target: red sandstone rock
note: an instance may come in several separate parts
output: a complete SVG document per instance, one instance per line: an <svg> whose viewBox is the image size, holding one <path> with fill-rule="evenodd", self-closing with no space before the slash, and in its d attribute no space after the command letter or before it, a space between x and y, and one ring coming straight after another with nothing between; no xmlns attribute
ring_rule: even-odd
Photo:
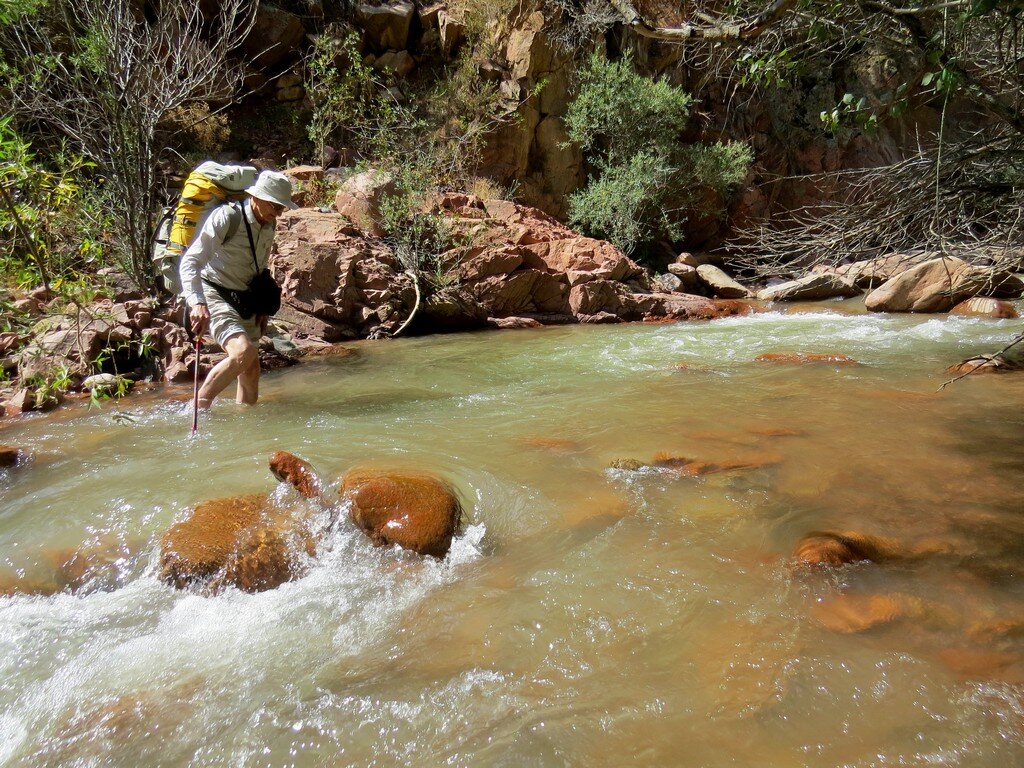
<svg viewBox="0 0 1024 768"><path fill-rule="evenodd" d="M380 227L381 205L385 197L396 194L397 187L389 174L371 169L348 179L336 193L335 202L336 210L365 232L378 237L384 232Z"/></svg>
<svg viewBox="0 0 1024 768"><path fill-rule="evenodd" d="M357 350L342 344L328 344L330 345L308 346L302 348L302 356L310 358L341 358L354 356L358 355Z"/></svg>
<svg viewBox="0 0 1024 768"><path fill-rule="evenodd" d="M519 329L543 327L543 324L534 318L513 316L502 318L488 318L488 322L496 327L503 329Z"/></svg>
<svg viewBox="0 0 1024 768"><path fill-rule="evenodd" d="M937 656L940 662L956 675L965 679L984 680L998 679L1008 682L1019 683L1023 680L1021 665L1024 660L1019 654L988 649L959 647L938 649Z"/></svg>
<svg viewBox="0 0 1024 768"><path fill-rule="evenodd" d="M768 454L743 458L722 460L716 462L702 461L673 455L661 452L654 455L650 466L672 470L686 476L698 476L736 471L752 470L779 463L782 459L777 456Z"/></svg>
<svg viewBox="0 0 1024 768"><path fill-rule="evenodd" d="M35 396L31 389L26 388L22 388L10 399L4 403L5 415L19 415L32 410L36 407Z"/></svg>
<svg viewBox="0 0 1024 768"><path fill-rule="evenodd" d="M813 607L813 614L816 621L830 631L847 634L863 632L922 614L922 606L919 600L905 595L842 595Z"/></svg>
<svg viewBox="0 0 1024 768"><path fill-rule="evenodd" d="M574 452L580 450L580 445L574 441L566 439L540 436L528 436L519 438L518 442L527 447L548 450L561 453Z"/></svg>
<svg viewBox="0 0 1024 768"><path fill-rule="evenodd" d="M377 546L394 544L418 553L442 557L447 554L461 517L461 506L453 490L444 481L425 473L368 469L357 469L346 474L342 480L340 490L341 496L351 502L350 516L353 522L368 535Z"/></svg>
<svg viewBox="0 0 1024 768"><path fill-rule="evenodd" d="M816 566L820 565L837 566L864 561L883 562L923 554L943 552L944 548L935 546L929 543L920 548L907 547L892 539L847 531L840 532L813 532L806 535L794 546L793 561L795 565Z"/></svg>
<svg viewBox="0 0 1024 768"><path fill-rule="evenodd" d="M924 262L900 273L870 293L865 300L866 309L872 311L921 312L939 312L948 311L958 303L984 292L991 295L1019 297L1024 284L1013 275L988 268L976 267L954 257L943 257Z"/></svg>

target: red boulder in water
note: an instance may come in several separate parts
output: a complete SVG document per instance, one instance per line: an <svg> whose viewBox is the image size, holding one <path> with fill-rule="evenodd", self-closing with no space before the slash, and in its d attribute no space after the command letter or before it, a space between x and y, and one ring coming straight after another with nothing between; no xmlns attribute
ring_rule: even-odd
<svg viewBox="0 0 1024 768"><path fill-rule="evenodd" d="M448 552L461 517L461 505L453 489L445 482L429 474L416 472L359 469L348 472L342 479L340 494L351 503L350 519L379 546L396 544L404 548L418 553L442 557Z"/></svg>

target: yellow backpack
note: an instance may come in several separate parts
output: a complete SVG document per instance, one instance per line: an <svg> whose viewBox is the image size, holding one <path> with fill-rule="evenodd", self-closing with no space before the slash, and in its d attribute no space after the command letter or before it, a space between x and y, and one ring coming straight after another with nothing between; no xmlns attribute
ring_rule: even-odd
<svg viewBox="0 0 1024 768"><path fill-rule="evenodd" d="M256 181L257 171L253 166L226 165L207 160L195 168L187 178L177 203L165 209L157 225L153 253L156 270L161 277L167 290L176 295L182 293L178 270L181 257L211 212L219 205L244 198L246 189Z"/></svg>

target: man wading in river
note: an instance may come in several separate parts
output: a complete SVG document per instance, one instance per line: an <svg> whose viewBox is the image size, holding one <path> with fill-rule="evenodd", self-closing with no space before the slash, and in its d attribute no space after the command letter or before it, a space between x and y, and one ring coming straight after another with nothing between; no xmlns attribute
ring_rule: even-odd
<svg viewBox="0 0 1024 768"><path fill-rule="evenodd" d="M199 338L208 329L227 357L211 369L198 393L198 408L209 408L213 400L233 379L238 378L236 401L245 404L256 404L260 372L257 342L266 329L268 318L279 308L280 292L267 270L269 254L274 239L276 218L287 208L297 208L291 199L291 181L282 174L265 170L245 192L249 197L242 203L224 204L211 213L199 234L182 256L179 269L181 283L189 310L192 330Z"/></svg>

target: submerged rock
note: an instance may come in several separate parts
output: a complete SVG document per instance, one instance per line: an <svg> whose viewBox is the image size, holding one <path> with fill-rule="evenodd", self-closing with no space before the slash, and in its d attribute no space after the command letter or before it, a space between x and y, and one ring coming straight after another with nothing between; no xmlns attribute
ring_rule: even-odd
<svg viewBox="0 0 1024 768"><path fill-rule="evenodd" d="M815 620L823 627L834 632L848 634L864 632L902 620L920 617L925 613L923 601L908 595L892 594L890 595L841 595L831 600L816 605L813 610Z"/></svg>
<svg viewBox="0 0 1024 768"><path fill-rule="evenodd" d="M972 374L1003 373L1024 370L1024 361L1012 359L996 354L982 354L967 359L947 368L947 372L957 374Z"/></svg>
<svg viewBox="0 0 1024 768"><path fill-rule="evenodd" d="M877 562L894 558L900 549L894 541L852 532L813 532L800 539L794 548L792 557L794 564L805 566L840 566L859 562L872 561Z"/></svg>
<svg viewBox="0 0 1024 768"><path fill-rule="evenodd" d="M759 355L754 360L758 362L807 364L812 363L826 363L844 365L859 365L858 361L843 354L826 354L795 352L793 353L766 353Z"/></svg>
<svg viewBox="0 0 1024 768"><path fill-rule="evenodd" d="M142 548L142 541L124 542L108 536L97 541L89 542L75 548L62 547L48 550L42 554L41 562L24 574L8 573L0 576L0 595L11 596L18 594L47 596L63 592L74 594L85 594L98 591L111 591L124 585L135 573L139 564L138 555Z"/></svg>
<svg viewBox="0 0 1024 768"><path fill-rule="evenodd" d="M394 545L419 553L441 557L447 554L461 517L461 505L454 491L446 482L426 473L369 469L357 469L349 472L342 478L340 495L351 503L350 518L377 546Z"/></svg>
<svg viewBox="0 0 1024 768"><path fill-rule="evenodd" d="M9 467L13 467L25 461L27 455L23 450L13 446L5 445L0 445L0 468Z"/></svg>
<svg viewBox="0 0 1024 768"><path fill-rule="evenodd" d="M963 555L968 553L962 542L932 538L924 539L914 543L906 543L891 538L876 536L850 531L815 531L806 535L798 541L793 550L793 564L799 566L839 566L860 562L882 563L896 561L903 561L956 554Z"/></svg>
<svg viewBox="0 0 1024 768"><path fill-rule="evenodd" d="M712 462L664 453L656 453L650 462L643 462L634 458L615 459L610 462L609 468L630 471L637 471L647 468L669 470L683 476L695 477L713 474L761 469L781 462L781 457L774 454L758 454L735 459L725 459Z"/></svg>

